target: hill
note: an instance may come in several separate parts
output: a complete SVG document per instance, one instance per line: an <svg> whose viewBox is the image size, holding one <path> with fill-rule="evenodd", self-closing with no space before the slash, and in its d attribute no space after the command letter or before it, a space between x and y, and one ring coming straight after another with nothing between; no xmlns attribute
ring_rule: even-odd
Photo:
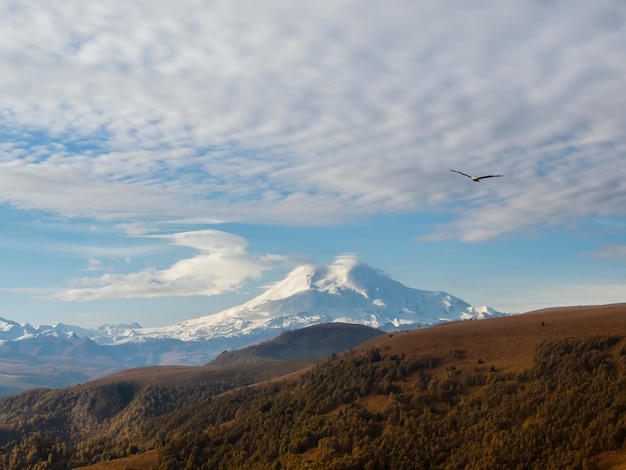
<svg viewBox="0 0 626 470"><path fill-rule="evenodd" d="M284 332L276 338L259 344L233 351L226 351L220 354L211 364L218 365L240 364L265 360L277 360L311 358L324 358L345 351L384 333L382 331L362 325L339 323L328 323Z"/></svg>
<svg viewBox="0 0 626 470"><path fill-rule="evenodd" d="M616 468L626 460L626 304L553 309L482 321L454 322L426 329L388 333L375 337L351 351L324 360L317 365L253 387L238 386L258 379L244 375L284 361L231 365L229 373L217 366L203 366L203 373L175 376L166 370L147 368L134 377L121 375L66 390L32 390L0 401L0 468L62 468L100 462L98 468L133 468L135 459L143 461L134 468L372 468L480 468L499 469L522 468Z"/></svg>

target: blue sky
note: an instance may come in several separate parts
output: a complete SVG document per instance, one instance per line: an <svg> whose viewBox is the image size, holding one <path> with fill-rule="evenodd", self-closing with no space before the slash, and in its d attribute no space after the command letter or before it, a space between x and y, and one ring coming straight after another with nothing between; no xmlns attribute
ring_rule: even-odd
<svg viewBox="0 0 626 470"><path fill-rule="evenodd" d="M106 2L3 2L0 6L0 258L0 317L36 324L63 322L87 326L137 321L146 326L164 325L222 310L250 299L299 264L310 261L328 263L343 253L356 253L361 260L413 288L446 291L471 303L513 313L551 306L626 302L626 62L626 4L621 1L391 1L346 0L299 2L115 0ZM498 172L505 176L475 183L449 168L475 174Z"/></svg>

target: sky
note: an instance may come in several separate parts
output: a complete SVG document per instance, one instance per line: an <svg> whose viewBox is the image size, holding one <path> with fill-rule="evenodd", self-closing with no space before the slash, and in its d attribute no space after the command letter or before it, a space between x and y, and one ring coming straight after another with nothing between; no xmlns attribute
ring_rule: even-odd
<svg viewBox="0 0 626 470"><path fill-rule="evenodd" d="M347 252L412 288L447 292L475 305L486 305L504 312L522 312L553 306L626 302L626 3L621 0L513 1L412 0L320 0L315 2L230 0L110 0L106 2L3 0L0 9L0 317L35 325L61 322L85 326L137 321L144 326L162 326L220 311L250 300L302 262L330 263ZM502 174L476 183L449 168L475 175Z"/></svg>

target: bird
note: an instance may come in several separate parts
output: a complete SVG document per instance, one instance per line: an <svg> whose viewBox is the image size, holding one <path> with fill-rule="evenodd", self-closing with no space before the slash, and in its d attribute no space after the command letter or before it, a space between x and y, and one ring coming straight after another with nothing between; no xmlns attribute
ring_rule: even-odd
<svg viewBox="0 0 626 470"><path fill-rule="evenodd" d="M491 175L473 176L457 170L450 169L450 171L463 175L471 179L475 182L479 182L482 179L497 177L501 177L504 176L499 174L497 175Z"/></svg>

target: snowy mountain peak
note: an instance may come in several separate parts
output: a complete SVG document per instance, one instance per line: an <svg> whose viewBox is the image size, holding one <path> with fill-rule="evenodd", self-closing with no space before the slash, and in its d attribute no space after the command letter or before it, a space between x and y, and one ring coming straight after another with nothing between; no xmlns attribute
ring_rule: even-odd
<svg viewBox="0 0 626 470"><path fill-rule="evenodd" d="M295 268L283 280L272 285L261 295L243 304L218 313L186 321L163 329L156 330L146 329L141 331L152 334L166 335L184 340L197 340L220 337L224 338L264 336L319 323L337 322L356 323L386 330L432 325L440 322L484 318L501 314L487 307L475 307L447 293L427 291L410 288L390 278L384 273L361 262L353 255L342 255L329 265L308 264Z"/></svg>
<svg viewBox="0 0 626 470"><path fill-rule="evenodd" d="M282 300L302 292L311 290L333 294L338 294L342 291L350 290L358 293L369 299L368 291L379 287L381 279L386 283L389 279L385 274L360 262L356 256L347 254L337 257L331 265L313 264L308 264L300 266L291 271L283 280L274 284L264 293L255 299L258 303Z"/></svg>
<svg viewBox="0 0 626 470"><path fill-rule="evenodd" d="M0 341L13 340L31 337L36 331L31 325L27 323L21 324L13 321L0 318Z"/></svg>
<svg viewBox="0 0 626 470"><path fill-rule="evenodd" d="M163 327L143 328L139 324L119 325L104 325L96 330L61 324L51 327L42 326L37 328L0 320L0 341L32 337L50 331L90 338L99 344L119 344L161 340L196 341L215 341L241 345L275 336L281 332L321 323L339 322L361 324L385 330L408 329L450 321L477 319L504 315L488 307L473 306L462 300L447 293L420 290L408 287L392 279L383 272L361 262L355 255L338 256L330 265L309 263L295 268L282 280L269 287L265 292L245 303L216 313Z"/></svg>
<svg viewBox="0 0 626 470"><path fill-rule="evenodd" d="M351 290L360 293L363 297L368 298L367 290L377 285L373 280L378 280L385 275L362 263L354 256L345 255L335 259L331 265L320 267L317 273L317 276L313 276L312 283L319 291L326 292L333 294L338 294L340 290Z"/></svg>

